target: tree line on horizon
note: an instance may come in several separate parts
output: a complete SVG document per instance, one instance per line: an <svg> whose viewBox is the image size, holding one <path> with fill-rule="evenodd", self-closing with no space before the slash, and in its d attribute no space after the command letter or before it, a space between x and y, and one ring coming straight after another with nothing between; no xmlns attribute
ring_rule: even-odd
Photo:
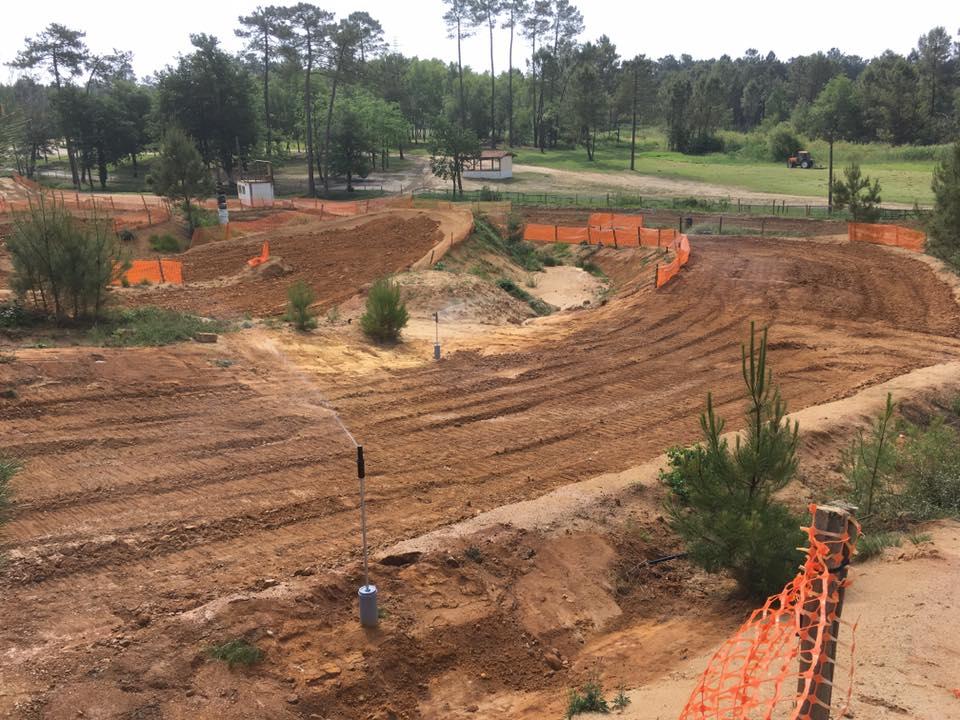
<svg viewBox="0 0 960 720"><path fill-rule="evenodd" d="M721 131L780 133L787 153L798 133L826 140L924 145L952 142L960 130L960 46L942 26L928 31L906 57L889 51L869 60L834 49L784 60L749 48L740 58L694 60L691 55L623 58L607 35L583 42L583 13L568 0L443 0L445 25L458 47L455 61L409 57L390 50L379 22L364 11L340 17L309 3L260 7L239 19L236 34L247 42L243 52L228 54L214 35L191 34L192 49L152 77L136 79L130 52L95 53L87 47L84 32L54 23L27 40L11 65L24 74L11 85L0 85L0 159L32 178L38 161L65 146L73 185L106 186L111 167L130 163L136 174L138 157L156 148L167 127L179 127L193 140L206 166L230 182L249 159L303 153L310 196L328 189L332 178L362 176L389 163L391 151L428 143L436 173L458 184L461 165L483 145L533 146L541 150L581 147L592 162L599 136L632 143L631 168L635 166L637 127L663 126L669 149L694 154L724 150ZM462 43L479 32L490 45L490 66L481 70L462 65ZM499 33L508 34L508 67L496 68L493 48ZM522 42L530 57L521 65L513 59Z"/></svg>

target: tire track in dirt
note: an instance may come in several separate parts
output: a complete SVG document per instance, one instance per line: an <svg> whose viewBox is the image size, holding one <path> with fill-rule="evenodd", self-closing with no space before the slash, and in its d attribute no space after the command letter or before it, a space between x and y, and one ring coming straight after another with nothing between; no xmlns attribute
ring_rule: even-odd
<svg viewBox="0 0 960 720"><path fill-rule="evenodd" d="M697 434L696 418L708 390L734 426L741 409L739 350L750 317L772 324L771 360L792 410L847 395L860 387L957 354L960 316L949 292L920 263L903 273L904 259L870 247L723 239L700 241L689 268L663 290L640 289L589 312L572 313L562 329L545 326L505 355L459 353L438 364L376 376L319 377L315 386L368 448L371 543L377 548L512 501L538 496L560 485L631 466ZM243 358L227 370L212 369L213 350L186 346L159 351L104 351L106 362L95 364L84 351L34 352L1 374L23 373L20 399L0 408L0 432L31 459L15 488L21 503L2 546L12 557L0 578L5 589L0 609L11 621L0 645L29 644L37 628L102 627L116 610L159 596L171 611L188 609L209 598L311 565L338 566L356 557L355 483L350 450L326 410L314 406L285 368L262 366ZM621 262L625 251L603 250L596 262Z"/></svg>

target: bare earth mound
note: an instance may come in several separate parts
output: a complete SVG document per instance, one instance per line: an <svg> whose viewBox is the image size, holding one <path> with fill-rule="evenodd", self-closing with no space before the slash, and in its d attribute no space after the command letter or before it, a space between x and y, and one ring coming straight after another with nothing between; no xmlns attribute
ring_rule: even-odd
<svg viewBox="0 0 960 720"><path fill-rule="evenodd" d="M212 243L195 248L182 255L185 286L160 288L124 294L128 304L149 304L211 316L235 316L248 312L254 315L273 315L283 311L286 301L286 288L301 279L314 287L318 306L325 308L346 300L367 284L378 278L404 269L427 254L441 240L437 221L426 217L399 218L379 216L355 227L332 229L317 225L284 227L249 238ZM293 271L279 277L266 277L247 270L246 261L259 254L264 240L269 242L271 256L278 257Z"/></svg>
<svg viewBox="0 0 960 720"><path fill-rule="evenodd" d="M529 341L518 335L515 348L488 356L460 352L437 364L370 375L306 377L276 356L256 351L243 333L217 346L123 351L74 349L19 352L16 362L0 365L0 385L14 385L19 396L0 405L0 431L6 451L27 461L12 485L17 507L0 547L9 559L0 569L1 714L18 707L50 707L47 717L74 717L76 709L110 693L126 703L123 712L159 717L197 682L190 665L164 674L155 626L210 601L286 578L309 567L336 568L356 559L356 488L351 447L324 404L327 400L368 451L370 541L377 549L505 503L535 497L561 485L633 466L697 435L697 413L711 390L720 412L737 419L742 409L739 347L751 318L771 325L771 361L792 410L846 396L869 384L957 356L960 315L950 290L922 263L874 247L793 242L702 239L685 271L661 292L641 283L596 311L572 314L563 329L546 324ZM333 301L377 274L370 267L403 264L391 231L391 222L366 227L362 245L338 234L279 237L275 251L294 267L298 259L330 280L323 302ZM179 306L272 312L282 300L282 282L154 294ZM313 624L322 618L334 635L341 619L324 615L323 608L349 602L353 577L341 587L317 588L318 597L297 606ZM192 716L287 717L285 713L249 713L215 695L191 700ZM193 268L216 276L252 253L210 247ZM477 633L514 638L513 628L493 623L438 642L470 643ZM368 717L370 692L354 687L342 716ZM435 240L427 223L403 230L421 254ZM417 677L396 677L396 663L384 655L378 668L417 695ZM178 641L199 648L216 639L184 632ZM617 250L604 250L595 261L612 267ZM257 685L237 682L252 701ZM445 650L438 644L432 656L441 668ZM467 586L471 575L443 570ZM303 651L320 658L322 642ZM197 676L210 672L197 654ZM509 663L486 672L508 675ZM94 656L102 673L89 677Z"/></svg>

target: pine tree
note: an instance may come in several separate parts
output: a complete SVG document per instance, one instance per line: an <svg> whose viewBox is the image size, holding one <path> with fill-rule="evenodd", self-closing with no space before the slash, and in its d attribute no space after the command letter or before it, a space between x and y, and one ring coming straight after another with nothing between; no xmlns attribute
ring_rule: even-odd
<svg viewBox="0 0 960 720"><path fill-rule="evenodd" d="M172 127L166 131L155 166L153 177L153 184L155 193L166 196L175 202L182 201L191 235L193 230L193 214L191 208L191 199L204 196L212 191L212 183L203 161L192 140L180 128Z"/></svg>
<svg viewBox="0 0 960 720"><path fill-rule="evenodd" d="M684 490L684 499L674 496L667 502L671 526L685 541L691 560L709 571L729 570L744 591L752 595L766 595L778 591L793 575L800 557L796 549L802 542L799 519L773 497L795 476L797 468L798 425L786 419L786 406L767 366L767 330L763 331L757 348L755 327L751 324L750 347L742 350L742 370L749 402L746 414L747 427L742 437L738 436L732 449L723 435L725 423L714 411L712 395L708 395L706 411L700 419L704 441L691 452L674 454L674 472Z"/></svg>
<svg viewBox="0 0 960 720"><path fill-rule="evenodd" d="M935 197L935 205L928 227L930 237L929 248L934 254L960 268L960 140L953 145L934 172L932 186Z"/></svg>

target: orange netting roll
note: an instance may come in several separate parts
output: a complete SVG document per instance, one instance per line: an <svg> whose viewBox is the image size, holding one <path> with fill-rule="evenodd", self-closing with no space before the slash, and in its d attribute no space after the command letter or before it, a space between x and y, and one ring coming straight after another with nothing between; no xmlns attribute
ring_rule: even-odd
<svg viewBox="0 0 960 720"><path fill-rule="evenodd" d="M899 247L918 252L923 252L926 239L926 234L920 231L895 225L883 224L855 223L848 223L848 237L850 241L860 241Z"/></svg>
<svg viewBox="0 0 960 720"><path fill-rule="evenodd" d="M112 285L121 285L124 278L131 286L147 282L151 284L169 283L174 284L183 284L182 265L180 261L168 259L158 259L156 260L135 260L131 262L130 267L126 272L121 274L113 281Z"/></svg>
<svg viewBox="0 0 960 720"><path fill-rule="evenodd" d="M797 576L778 594L770 597L713 656L680 716L680 720L771 720L776 717L791 720L812 720L816 717L826 717L822 708L833 708L832 717L840 718L846 710L852 688L852 682L841 692L834 681L840 625L839 610L847 581L846 570L860 526L846 515L846 530L831 533L821 528L805 528L809 539L807 557ZM849 633L848 651L852 657L854 624ZM851 656L848 677L852 680L853 664Z"/></svg>
<svg viewBox="0 0 960 720"><path fill-rule="evenodd" d="M267 241L263 243L260 255L247 261L247 265L252 268L256 267L268 261L270 257L269 242Z"/></svg>

